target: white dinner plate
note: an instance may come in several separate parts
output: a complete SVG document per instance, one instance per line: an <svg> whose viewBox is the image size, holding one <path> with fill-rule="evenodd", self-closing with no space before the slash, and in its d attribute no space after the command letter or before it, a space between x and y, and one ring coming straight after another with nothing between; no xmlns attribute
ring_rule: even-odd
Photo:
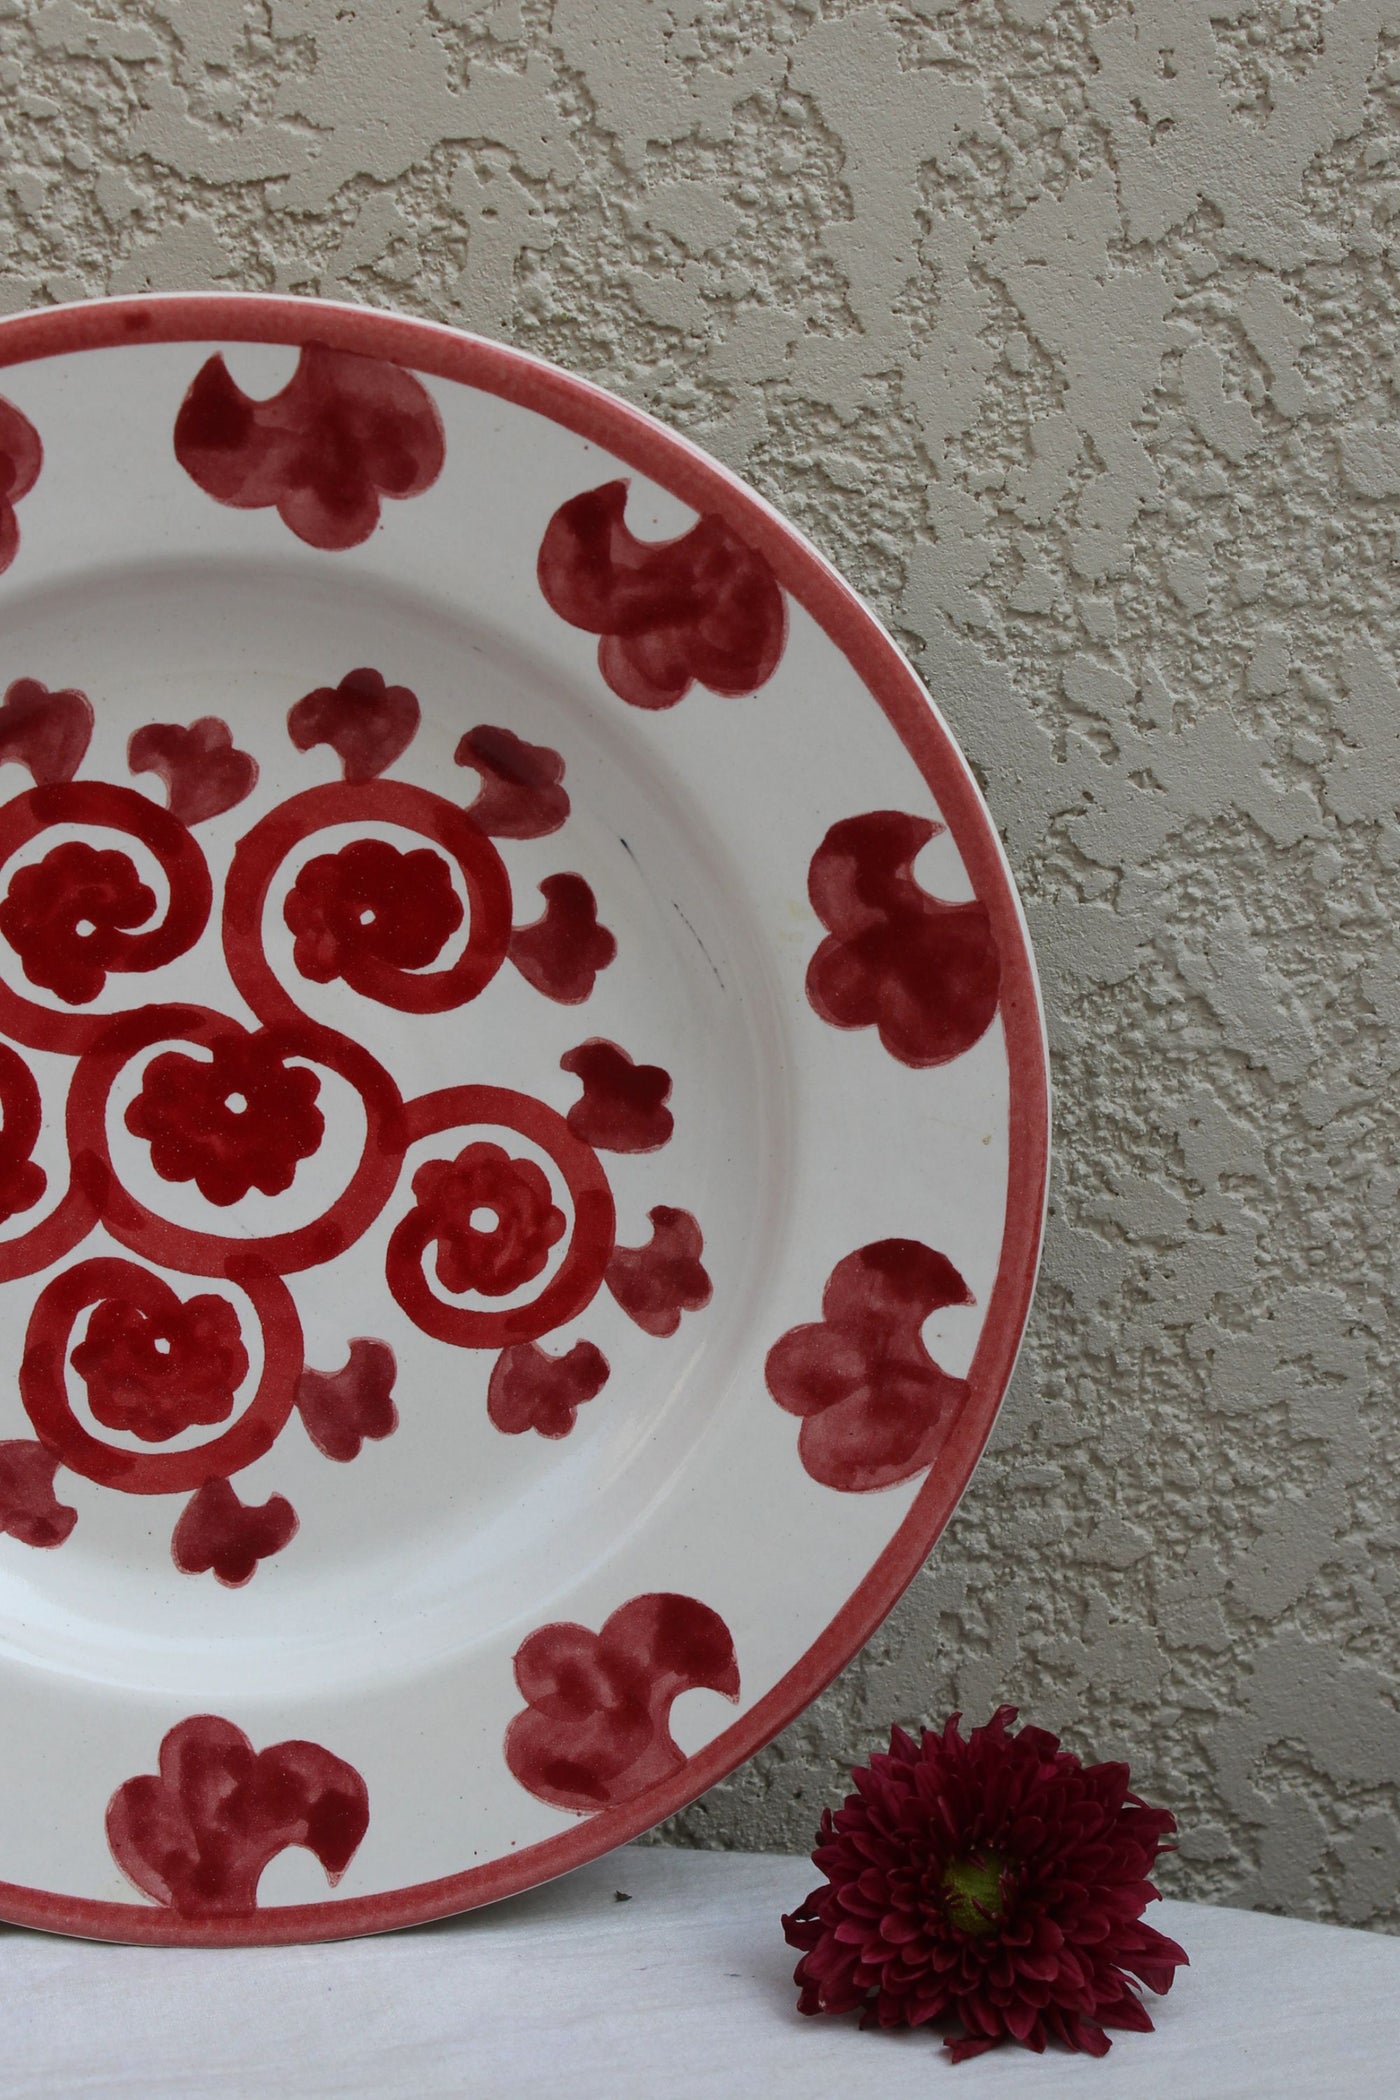
<svg viewBox="0 0 1400 2100"><path fill-rule="evenodd" d="M0 322L0 1916L57 1930L140 1942L271 1942L359 1933L429 1918L518 1891L617 1845L690 1801L786 1725L859 1647L921 1564L967 1481L1006 1385L1032 1293L1044 1204L1048 1114L1044 1036L1026 933L994 829L965 764L913 672L847 586L772 509L682 439L590 385L509 350L419 322L304 300L183 295L43 311Z"/></svg>

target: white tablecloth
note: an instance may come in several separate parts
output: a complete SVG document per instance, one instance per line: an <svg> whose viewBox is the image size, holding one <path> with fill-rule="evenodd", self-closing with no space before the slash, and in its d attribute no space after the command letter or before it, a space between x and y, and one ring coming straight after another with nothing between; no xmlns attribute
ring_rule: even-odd
<svg viewBox="0 0 1400 2100"><path fill-rule="evenodd" d="M778 1915L802 1899L815 1877L806 1859L631 1848L535 1892L450 1922L379 1938L317 1947L216 1952L108 1947L15 1931L0 1934L0 2097L115 2095L151 2100L321 2100L321 2095L414 2100L440 2095L551 2100L890 2100L891 2094L940 2092L965 2100L1084 2094L1098 2100L1267 2100L1389 2095L1400 2090L1400 1940L1223 1909L1166 1902L1148 1913L1193 1959L1165 2000L1150 2000L1158 2032L1117 2037L1105 2061L1004 2049L953 2068L930 2035L862 2033L853 2022L799 2017Z"/></svg>

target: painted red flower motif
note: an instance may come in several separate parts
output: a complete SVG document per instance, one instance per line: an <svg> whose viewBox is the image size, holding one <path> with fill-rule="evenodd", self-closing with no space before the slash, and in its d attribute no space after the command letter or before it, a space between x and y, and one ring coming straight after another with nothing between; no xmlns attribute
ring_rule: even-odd
<svg viewBox="0 0 1400 2100"><path fill-rule="evenodd" d="M627 482L618 479L569 500L554 514L541 544L537 567L541 591L554 611L571 624L602 637L597 657L603 678L618 696L635 707L657 710L675 705L696 681L718 695L736 696L757 690L772 675L781 656L786 634L786 603L768 562L715 515L705 515L686 535L665 543L638 542L625 525Z"/></svg>
<svg viewBox="0 0 1400 2100"><path fill-rule="evenodd" d="M649 1241L641 1248L615 1248L604 1275L607 1287L622 1309L644 1331L660 1338L676 1333L683 1312L702 1309L712 1297L712 1282L700 1259L704 1242L697 1220L687 1211L664 1205L653 1207L649 1214L652 1230Z"/></svg>
<svg viewBox="0 0 1400 2100"><path fill-rule="evenodd" d="M128 1107L125 1121L132 1134L149 1142L153 1169L164 1181L194 1182L207 1201L224 1207L239 1201L255 1188L265 1195L281 1194L291 1186L299 1164L317 1151L324 1135L324 1118L316 1103L321 1083L314 1072L288 1062L273 1031L246 1032L233 1027L214 1041L207 1061L176 1051L160 1052L146 1068L140 1091Z"/></svg>
<svg viewBox="0 0 1400 2100"><path fill-rule="evenodd" d="M503 1296L534 1280L546 1266L550 1250L565 1232L565 1216L554 1204L547 1176L532 1160L512 1157L495 1142L477 1141L466 1146L452 1162L430 1161L418 1169L412 1182L418 1210L437 1246L436 1273L444 1288L453 1293L475 1291L487 1296Z"/></svg>
<svg viewBox="0 0 1400 2100"><path fill-rule="evenodd" d="M107 1840L118 1867L142 1892L183 1917L193 1919L242 1915L256 1908L258 1879L271 1858L292 1846L304 1847L318 1859L332 1885L339 1881L369 1827L368 1792L356 1769L318 1744L292 1739L257 1752L244 1732L223 1718L202 1714L172 1727L161 1744L158 1773L129 1778L112 1796L106 1815Z"/></svg>
<svg viewBox="0 0 1400 2100"><path fill-rule="evenodd" d="M589 884L576 873L559 873L546 877L539 886L547 908L538 922L513 930L508 951L512 964L535 990L562 1004L580 1004L591 995L597 973L611 964L617 953L616 937L598 921L596 900Z"/></svg>
<svg viewBox="0 0 1400 2100"><path fill-rule="evenodd" d="M671 1705L683 1691L706 1688L737 1701L741 1682L732 1637L720 1614L690 1596L659 1592L634 1598L613 1612L596 1635L582 1625L558 1622L531 1633L515 1656L515 1676L528 1706L509 1723L505 1744L506 1761L516 1780L538 1797L567 1811L590 1812L634 1799L687 1761L668 1729Z"/></svg>
<svg viewBox="0 0 1400 2100"><path fill-rule="evenodd" d="M17 868L0 908L0 931L18 956L27 980L74 1005L88 1004L102 992L109 969L120 968L129 933L149 920L157 907L154 893L141 879L131 858L120 850L95 848L81 840L70 840L52 848L39 862Z"/></svg>
<svg viewBox="0 0 1400 2100"><path fill-rule="evenodd" d="M481 777L481 789L467 812L478 829L490 836L521 839L545 836L560 828L569 815L570 799L563 785L564 759L552 748L527 742L506 727L479 724L460 739L454 755L456 765L474 768Z"/></svg>
<svg viewBox="0 0 1400 2100"><path fill-rule="evenodd" d="M338 1373L324 1373L305 1367L297 1384L295 1403L309 1438L324 1456L336 1462L348 1462L357 1457L365 1440L385 1439L398 1427L398 1413L392 1396L397 1370L396 1357L387 1343L371 1338L356 1338L350 1341L348 1361Z"/></svg>
<svg viewBox="0 0 1400 2100"><path fill-rule="evenodd" d="M561 1069L581 1080L583 1094L568 1112L567 1123L572 1133L595 1148L638 1154L658 1149L671 1139L675 1122L665 1103L671 1092L671 1077L663 1067L636 1063L618 1044L594 1038L565 1053L560 1060Z"/></svg>
<svg viewBox="0 0 1400 2100"><path fill-rule="evenodd" d="M0 1532L32 1548L50 1549L66 1541L77 1521L77 1510L58 1501L53 1487L59 1462L57 1455L30 1438L0 1441Z"/></svg>
<svg viewBox="0 0 1400 2100"><path fill-rule="evenodd" d="M799 1439L800 1462L816 1481L854 1493L890 1486L930 1466L968 1393L967 1381L945 1374L926 1351L920 1329L935 1310L974 1302L963 1279L945 1256L912 1239L891 1239L865 1246L836 1264L823 1293L823 1320L789 1330L768 1352L765 1375L771 1396L786 1410L803 1418Z"/></svg>
<svg viewBox="0 0 1400 2100"><path fill-rule="evenodd" d="M287 727L293 745L303 753L319 745L330 745L340 760L344 780L357 785L377 778L405 752L420 726L420 707L416 696L407 686L387 685L383 675L371 666L351 670L336 687L321 687L306 694L289 710Z"/></svg>
<svg viewBox="0 0 1400 2100"><path fill-rule="evenodd" d="M172 1558L180 1572L193 1575L211 1572L223 1587L243 1587L252 1579L259 1561L283 1550L298 1530L298 1519L288 1499L276 1493L259 1505L244 1505L227 1478L211 1478L199 1488L177 1522L172 1539Z"/></svg>
<svg viewBox="0 0 1400 2100"><path fill-rule="evenodd" d="M532 1429L548 1439L562 1438L574 1428L578 1408L596 1396L608 1379L609 1366L601 1351L593 1343L580 1339L560 1357L551 1356L529 1341L503 1349L492 1371L488 1387L488 1415L494 1426L505 1434L519 1434Z"/></svg>
<svg viewBox="0 0 1400 2100"><path fill-rule="evenodd" d="M234 745L228 724L218 717L204 716L188 725L149 723L132 734L128 746L128 763L133 772L153 772L165 782L171 814L188 826L209 820L236 806L251 793L260 772L252 755Z"/></svg>
<svg viewBox="0 0 1400 2100"><path fill-rule="evenodd" d="M381 497L410 498L431 487L442 467L445 451L442 421L430 394L416 377L396 365L312 343L302 349L295 374L280 393L263 401L248 398L234 382L220 354L201 367L181 406L174 430L175 458L201 489L222 504L247 509L273 506L297 537L320 550L343 550L367 540L379 520Z"/></svg>
<svg viewBox="0 0 1400 2100"><path fill-rule="evenodd" d="M146 1442L163 1442L193 1426L227 1421L250 1365L238 1316L230 1302L212 1294L199 1294L182 1303L172 1292L165 1308L157 1315L126 1299L106 1298L93 1307L84 1339L70 1354L73 1366L86 1385L91 1412L104 1427L136 1435Z"/></svg>
<svg viewBox="0 0 1400 2100"><path fill-rule="evenodd" d="M3 1126L0 1130L0 1224L37 1204L45 1189L47 1176L30 1156L40 1134L42 1118L41 1098L33 1075L19 1054L8 1045L0 1042L0 1107L3 1111Z"/></svg>
<svg viewBox="0 0 1400 2100"><path fill-rule="evenodd" d="M7 688L0 709L0 762L18 762L28 769L37 787L71 782L90 743L94 722L94 711L86 695L75 689L50 690L36 679L20 677Z"/></svg>
<svg viewBox="0 0 1400 2100"><path fill-rule="evenodd" d="M810 864L809 892L813 908L830 933L814 953L807 975L808 1000L821 1018L837 1028L877 1027L883 1047L907 1066L937 1066L963 1053L981 1038L997 1010L1001 968L986 906L977 901L954 905L928 895L911 875L914 856L942 827L923 817L882 810L833 824Z"/></svg>
<svg viewBox="0 0 1400 2100"><path fill-rule="evenodd" d="M38 431L9 400L0 399L0 573L8 568L19 547L19 530L14 505L34 487L42 465L43 453Z"/></svg>
<svg viewBox="0 0 1400 2100"><path fill-rule="evenodd" d="M1125 1763L1083 1764L1046 1731L1029 1726L1013 1731L1016 1709L1005 1705L964 1740L957 1715L917 1743L896 1726L889 1749L852 1774L857 1786L838 1812L824 1811L813 1861L826 1879L783 1924L788 1943L804 1951L795 1971L803 2014L862 2012L863 2025L951 2029L943 2044L956 2062L1012 2040L1041 2053L1050 2041L1100 2057L1111 2047L1106 2029L1152 2031L1137 1985L1165 1994L1187 1957L1182 1947L1140 1920L1159 1892L1148 1878L1176 1819L1131 1794Z"/></svg>
<svg viewBox="0 0 1400 2100"><path fill-rule="evenodd" d="M404 851L378 839L356 840L335 853L317 856L303 865L284 903L284 918L294 937L294 960L301 974L321 984L342 977L354 982L358 965L365 961L413 971L433 963L464 920L463 906L452 884L450 868L441 855L427 848Z"/></svg>

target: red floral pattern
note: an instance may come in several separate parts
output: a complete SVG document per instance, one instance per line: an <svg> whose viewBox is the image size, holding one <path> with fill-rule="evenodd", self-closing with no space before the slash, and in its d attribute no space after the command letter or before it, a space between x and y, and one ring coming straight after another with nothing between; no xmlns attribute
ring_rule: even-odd
<svg viewBox="0 0 1400 2100"><path fill-rule="evenodd" d="M552 1357L529 1341L504 1350L494 1366L488 1386L488 1412L493 1425L505 1434L519 1434L531 1429L550 1440L565 1437L574 1427L578 1408L596 1396L609 1377L609 1366L601 1351L592 1343L581 1339L560 1357Z"/></svg>
<svg viewBox="0 0 1400 2100"><path fill-rule="evenodd" d="M71 780L78 770L91 739L95 715L88 697L73 688L51 691L35 678L20 678L7 688L0 710L0 762L18 762L27 768L37 786L50 786Z"/></svg>
<svg viewBox="0 0 1400 2100"><path fill-rule="evenodd" d="M134 773L153 771L166 783L171 814L190 826L208 820L236 806L250 794L258 778L258 765L249 753L234 746L228 723L209 715L186 727L176 724L149 724L133 733L128 745L128 764Z"/></svg>
<svg viewBox="0 0 1400 2100"><path fill-rule="evenodd" d="M117 1865L142 1893L188 1919L235 1916L255 1909L259 1877L270 1860L291 1846L305 1847L317 1858L332 1885L340 1880L369 1827L369 1802L364 1780L351 1765L318 1744L292 1739L256 1753L249 1738L229 1720L203 1714L172 1727L161 1743L158 1772L129 1779L113 1793L106 1815L107 1840Z"/></svg>
<svg viewBox="0 0 1400 2100"><path fill-rule="evenodd" d="M664 1105L671 1092L671 1077L662 1067L635 1063L628 1053L613 1043L594 1038L563 1055L560 1068L581 1080L584 1092L568 1113L568 1126L576 1135L595 1147L626 1153L643 1153L658 1149L670 1141L674 1126L672 1114Z"/></svg>
<svg viewBox="0 0 1400 2100"><path fill-rule="evenodd" d="M294 935L294 961L303 975L322 984L338 977L353 979L366 961L415 971L434 962L464 919L463 907L453 887L449 866L440 854L426 848L404 852L378 839L357 840L334 854L317 856L303 865L284 903L284 920Z"/></svg>
<svg viewBox="0 0 1400 2100"><path fill-rule="evenodd" d="M224 1587L243 1587L250 1581L260 1561L283 1549L297 1532L298 1520L290 1502L277 1493L258 1506L244 1505L229 1482L222 1477L208 1480L197 1492L178 1521L172 1539L172 1557L179 1571L192 1575L211 1572Z"/></svg>
<svg viewBox="0 0 1400 2100"><path fill-rule="evenodd" d="M732 1637L719 1613L688 1595L659 1593L636 1597L612 1613L596 1636L580 1624L556 1623L532 1632L515 1656L515 1676L527 1706L509 1725L505 1746L506 1764L523 1787L558 1808L584 1813L634 1800L686 1761L668 1729L672 1703L684 1690L709 1689L737 1701L741 1680Z"/></svg>
<svg viewBox="0 0 1400 2100"><path fill-rule="evenodd" d="M85 1384L93 1417L106 1428L128 1433L148 1442L164 1442L190 1428L227 1421L250 1365L237 1313L226 1299L203 1293L182 1303L171 1294L166 1307L156 1312L128 1299L109 1298L94 1305L83 1341L72 1351L71 1362Z"/></svg>
<svg viewBox="0 0 1400 2100"><path fill-rule="evenodd" d="M596 901L589 885L577 874L561 873L546 878L539 886L547 907L543 917L532 925L513 931L509 951L510 961L533 988L561 1004L579 1004L591 995L597 974L614 960L618 946L612 933L598 922Z"/></svg>
<svg viewBox="0 0 1400 2100"><path fill-rule="evenodd" d="M218 502L241 509L275 506L284 523L304 542L327 551L345 550L367 539L379 521L381 497L410 498L431 487L441 469L445 452L441 419L429 393L417 378L397 366L312 343L302 349L295 375L276 396L253 401L236 386L220 354L209 359L193 381L177 417L174 436L175 457L194 481Z"/></svg>
<svg viewBox="0 0 1400 2100"><path fill-rule="evenodd" d="M54 1485L59 1459L40 1443L28 1439L0 1440L0 1532L31 1548L50 1549L66 1541L77 1522L77 1510L58 1501Z"/></svg>
<svg viewBox="0 0 1400 2100"><path fill-rule="evenodd" d="M473 767L481 777L481 788L468 813L480 831L492 836L519 839L545 836L560 828L569 814L570 800L563 786L564 764L559 754L548 747L529 744L507 728L479 725L461 738L454 755L457 765Z"/></svg>
<svg viewBox="0 0 1400 2100"><path fill-rule="evenodd" d="M117 850L95 848L81 840L70 840L51 849L40 862L17 868L0 908L0 931L18 956L28 981L76 1005L90 1004L103 990L109 968L120 967L127 950L126 934L150 920L157 906L154 892L142 881L130 856Z"/></svg>
<svg viewBox="0 0 1400 2100"><path fill-rule="evenodd" d="M540 548L537 570L541 589L552 609L570 624L601 636L597 659L604 679L619 697L638 708L661 709L675 705L696 681L717 694L733 696L754 691L770 678L781 656L786 634L786 610L782 593L766 560L737 537L719 516L705 516L681 538L657 544L638 541L625 525L627 483L619 479L570 499L554 514Z"/></svg>
<svg viewBox="0 0 1400 2100"><path fill-rule="evenodd" d="M289 1189L301 1162L320 1149L325 1120L316 1103L321 1084L314 1072L289 1063L275 1031L246 1032L232 1027L215 1039L208 1061L170 1050L157 1055L146 1068L141 1089L126 1111L126 1124L132 1134L149 1142L154 1171L168 1182L194 1182L207 1201L224 1207L239 1201L255 1188L269 1196Z"/></svg>
<svg viewBox="0 0 1400 2100"><path fill-rule="evenodd" d="M320 687L307 694L288 711L288 732L296 749L305 752L319 745L329 745L341 760L343 779L354 785L378 778L405 752L416 733L421 716L417 697L407 686L387 685L382 673L368 666L350 671L336 687Z"/></svg>
<svg viewBox="0 0 1400 2100"><path fill-rule="evenodd" d="M41 1132L42 1111L38 1087L25 1061L9 1046L0 1041L0 1108L3 1112L3 1125L0 1129L0 1223L35 1206L45 1191L47 1176L30 1156Z"/></svg>
<svg viewBox="0 0 1400 2100"><path fill-rule="evenodd" d="M683 1312L701 1309L712 1297L712 1283L700 1259L704 1244L698 1223L690 1213L668 1206L655 1206L650 1213L652 1236L640 1249L616 1248L604 1276L609 1291L632 1320L647 1333L660 1337L675 1334Z"/></svg>
<svg viewBox="0 0 1400 2100"><path fill-rule="evenodd" d="M892 812L875 812L833 824L810 866L809 891L814 910L831 932L813 956L807 975L808 998L820 1017L838 1028L877 1027L883 1047L903 1063L919 1068L942 1064L971 1048L989 1027L999 1001L1000 964L986 907L978 901L953 905L927 895L913 878L912 863L919 850L942 828L929 819Z"/></svg>
<svg viewBox="0 0 1400 2100"><path fill-rule="evenodd" d="M802 1418L798 1452L807 1471L826 1486L859 1492L891 1486L931 1465L969 1391L966 1380L949 1376L932 1360L922 1341L921 1327L935 1310L974 1303L964 1281L947 1257L912 1239L890 1239L865 1246L836 1264L823 1293L823 1320L789 1330L770 1350L765 1368L769 1391L781 1407Z"/></svg>
<svg viewBox="0 0 1400 2100"><path fill-rule="evenodd" d="M550 1251L565 1233L566 1219L553 1202L548 1178L532 1160L512 1157L498 1144L478 1141L464 1147L452 1162L430 1161L417 1170L412 1183L418 1211L430 1242L436 1242L436 1274L446 1290L458 1294L474 1291L494 1297L510 1294L539 1276L548 1262Z"/></svg>
<svg viewBox="0 0 1400 2100"><path fill-rule="evenodd" d="M394 1352L384 1341L358 1337L350 1342L348 1362L339 1372L327 1374L306 1367L297 1384L295 1403L309 1438L322 1454L333 1461L347 1462L357 1457L365 1440L383 1440L397 1428L398 1414L392 1395L397 1368Z"/></svg>
<svg viewBox="0 0 1400 2100"><path fill-rule="evenodd" d="M14 505L33 488L41 469L43 456L41 441L33 425L11 402L0 397L0 573L9 568L19 546L19 530Z"/></svg>

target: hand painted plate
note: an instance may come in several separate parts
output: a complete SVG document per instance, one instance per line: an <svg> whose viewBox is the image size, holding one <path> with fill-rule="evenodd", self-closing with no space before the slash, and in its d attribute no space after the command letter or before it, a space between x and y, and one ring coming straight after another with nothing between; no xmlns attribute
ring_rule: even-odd
<svg viewBox="0 0 1400 2100"><path fill-rule="evenodd" d="M1044 1044L1028 942L992 825L954 745L907 665L846 586L773 511L685 442L592 387L507 350L413 321L298 300L184 296L32 313L0 327L0 1914L51 1929L134 1941L265 1942L359 1934L511 1894L621 1843L693 1798L789 1722L869 1634L928 1554L988 1435L1028 1309L1041 1227L1048 1127Z"/></svg>

